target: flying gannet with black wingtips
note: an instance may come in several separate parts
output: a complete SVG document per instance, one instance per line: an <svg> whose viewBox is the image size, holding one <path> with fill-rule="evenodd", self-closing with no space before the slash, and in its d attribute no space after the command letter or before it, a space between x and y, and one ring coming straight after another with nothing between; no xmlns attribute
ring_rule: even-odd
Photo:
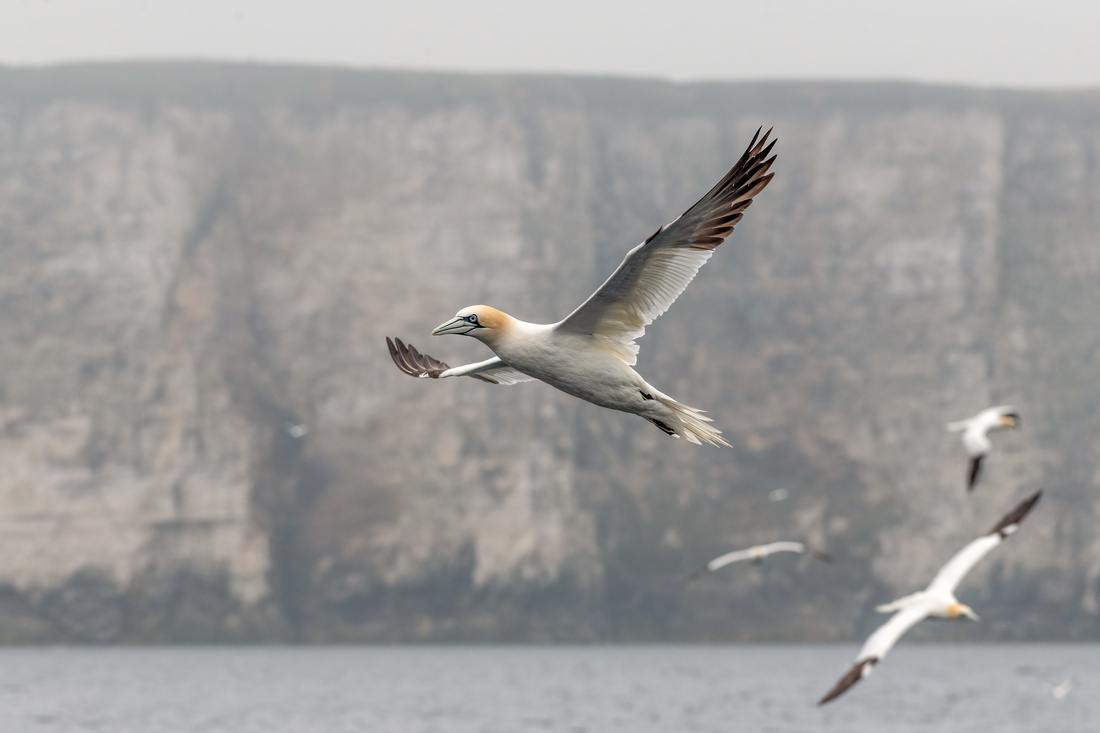
<svg viewBox="0 0 1100 733"><path fill-rule="evenodd" d="M682 582L686 584L696 580L706 574L717 570L730 564L742 561L748 561L754 564L758 564L771 554L779 552L790 552L802 554L808 554L824 562L832 563L832 559L828 554L808 548L804 543L793 541L777 541L727 553L713 559L684 578Z"/></svg>
<svg viewBox="0 0 1100 733"><path fill-rule="evenodd" d="M958 601L953 593L963 577L989 552L1014 532L1039 499L1043 492L1037 491L1007 514L986 534L970 542L945 564L925 589L875 608L880 612L895 612L891 618L868 637L851 668L817 704L822 705L838 697L870 673L872 669L910 628L927 617L977 621L979 618L970 607Z"/></svg>
<svg viewBox="0 0 1100 733"><path fill-rule="evenodd" d="M970 459L967 477L967 492L973 491L977 481L983 460L993 446L989 438L990 432L1011 428L1018 428L1020 421L1020 417L1015 407L1006 405L988 408L969 418L947 424L947 429L954 432L962 432L962 440Z"/></svg>
<svg viewBox="0 0 1100 733"><path fill-rule="evenodd" d="M392 359L404 373L421 378L470 376L494 383L509 384L537 379L569 394L606 408L641 415L667 434L693 442L728 445L701 410L680 403L648 384L633 368L638 350L636 340L644 334L645 327L668 309L718 247L727 238L754 199L774 177L768 171L776 156L768 157L775 141L767 143L771 130L761 138L759 129L739 162L693 207L630 251L615 272L588 299L561 322L550 324L527 323L486 305L468 306L433 331L433 335L454 334L471 336L485 343L497 356L481 362L451 368L398 339L386 339Z"/></svg>

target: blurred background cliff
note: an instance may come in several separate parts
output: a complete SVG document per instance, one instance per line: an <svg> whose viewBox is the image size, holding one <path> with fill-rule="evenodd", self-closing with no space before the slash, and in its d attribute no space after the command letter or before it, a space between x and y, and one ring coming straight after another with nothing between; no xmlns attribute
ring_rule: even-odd
<svg viewBox="0 0 1100 733"><path fill-rule="evenodd" d="M0 71L0 641L499 640L846 640L874 624L873 605L923 586L944 560L1036 487L1047 494L1020 534L967 577L959 595L984 617L968 638L1074 639L1100 634L1100 382L1100 93L992 91L899 83L674 83L602 78L377 72L210 63L122 63ZM383 337L399 336L452 365L489 356L474 340L428 338L429 331L465 304L491 303L529 321L557 321L585 298L637 243L692 204L735 162L759 125L776 129L776 177L686 292L643 338L638 371L676 399L707 410L734 448L697 447L670 439L640 419L592 407L538 383L499 388L473 380L412 381L391 365ZM944 423L1005 402L1021 409L1023 429L998 435L975 494L965 494L966 455ZM683 590L677 580L713 555L769 539L803 539L836 557L833 567L790 556L732 568Z"/></svg>

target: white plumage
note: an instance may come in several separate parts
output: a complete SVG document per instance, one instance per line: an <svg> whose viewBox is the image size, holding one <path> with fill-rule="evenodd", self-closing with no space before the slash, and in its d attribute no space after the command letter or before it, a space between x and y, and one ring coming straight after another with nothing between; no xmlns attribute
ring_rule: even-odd
<svg viewBox="0 0 1100 733"><path fill-rule="evenodd" d="M992 448L988 433L1009 428L1017 428L1020 422L1020 417L1015 407L1005 405L988 408L969 418L947 424L947 430L962 433L962 441L970 459L967 476L967 490L972 491L977 481L983 460Z"/></svg>
<svg viewBox="0 0 1100 733"><path fill-rule="evenodd" d="M753 563L759 563L772 554L782 552L788 552L802 554L809 554L816 558L825 562L832 562L831 558L825 553L807 548L805 544L797 541L776 541L726 553L713 559L692 573L684 579L685 583L692 581L707 573L715 571L730 564L743 561L749 561Z"/></svg>
<svg viewBox="0 0 1100 733"><path fill-rule="evenodd" d="M1037 491L1002 518L992 530L969 543L945 564L925 589L875 608L880 612L894 612L894 616L869 636L862 647L853 666L817 704L824 704L838 697L868 674L910 628L927 617L979 620L970 607L959 602L953 593L966 574L990 551L1016 530L1020 523L1038 501L1042 492Z"/></svg>
<svg viewBox="0 0 1100 733"><path fill-rule="evenodd" d="M758 132L737 164L694 206L631 251L610 278L577 309L557 324L526 323L488 305L466 307L432 333L474 336L492 349L496 356L485 361L453 368L397 340L386 339L392 359L404 373L423 378L470 376L494 383L510 384L536 379L597 405L642 416L668 434L696 443L727 444L701 411L682 404L652 387L633 370L638 350L636 340L644 334L646 326L668 309L738 222L754 198L774 176L767 172L776 157L768 157L775 142L767 143L770 131L760 138Z"/></svg>

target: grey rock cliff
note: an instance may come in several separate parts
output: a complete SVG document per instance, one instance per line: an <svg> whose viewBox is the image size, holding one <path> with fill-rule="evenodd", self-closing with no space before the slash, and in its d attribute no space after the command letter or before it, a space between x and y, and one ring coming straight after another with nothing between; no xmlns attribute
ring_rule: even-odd
<svg viewBox="0 0 1100 733"><path fill-rule="evenodd" d="M0 71L0 613L0 639L846 639L877 622L871 607L924 585L943 561L1038 486L1047 495L1019 534L976 569L959 591L988 621L966 638L1071 638L1098 634L1100 361L1100 95L997 92L887 84L671 84L603 79L457 76L241 66L152 64ZM730 167L760 124L776 128L776 177L689 289L643 338L639 370L665 393L708 411L734 448L702 448L671 440L641 420L584 404L537 383L498 388L474 380L414 381L390 365L383 336L396 334L453 365L489 356L473 339L428 339L429 331L465 304L490 303L529 321L557 321L608 276L628 249L689 206ZM998 402L1021 408L1023 429L1000 435L975 495L964 494L965 454L943 424ZM713 554L776 538L805 539L837 556L835 568L788 556L757 567L735 567L684 591L675 581Z"/></svg>

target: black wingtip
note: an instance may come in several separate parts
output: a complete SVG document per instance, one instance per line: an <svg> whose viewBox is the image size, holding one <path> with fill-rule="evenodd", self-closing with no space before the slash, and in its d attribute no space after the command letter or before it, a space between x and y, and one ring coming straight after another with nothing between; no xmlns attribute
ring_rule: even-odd
<svg viewBox="0 0 1100 733"><path fill-rule="evenodd" d="M709 572L708 566L704 565L681 579L680 584L682 586L686 586L702 577Z"/></svg>
<svg viewBox="0 0 1100 733"><path fill-rule="evenodd" d="M1040 489L1020 503L1000 520L987 534L1000 534L1002 538L1013 532L1041 498L1042 490Z"/></svg>
<svg viewBox="0 0 1100 733"><path fill-rule="evenodd" d="M970 493L974 490L980 471L982 463L983 455L981 454L972 457L969 468L968 475L967 491Z"/></svg>
<svg viewBox="0 0 1100 733"><path fill-rule="evenodd" d="M873 667L878 661L878 657L869 657L859 661L851 667L848 671L817 703L819 707L835 699L844 693L862 679L868 675Z"/></svg>
<svg viewBox="0 0 1100 733"><path fill-rule="evenodd" d="M759 140L756 146L762 147L767 141L772 132L773 128L770 127L763 135ZM763 128L760 126L757 131L756 136L754 136L754 140L759 135Z"/></svg>
<svg viewBox="0 0 1100 733"><path fill-rule="evenodd" d="M430 356L420 353L413 345L404 343L398 338L386 337L386 342L391 358L400 371L410 376L418 378L438 378L441 373L448 368L448 365Z"/></svg>
<svg viewBox="0 0 1100 733"><path fill-rule="evenodd" d="M777 140L773 139L769 145L768 140L772 133L774 128L770 127L761 138L762 127L761 125L754 134L752 139L746 148L743 154L731 171L739 169L747 163L750 158L759 157L766 157ZM772 161L767 161L768 165ZM765 144L768 144L765 150Z"/></svg>

